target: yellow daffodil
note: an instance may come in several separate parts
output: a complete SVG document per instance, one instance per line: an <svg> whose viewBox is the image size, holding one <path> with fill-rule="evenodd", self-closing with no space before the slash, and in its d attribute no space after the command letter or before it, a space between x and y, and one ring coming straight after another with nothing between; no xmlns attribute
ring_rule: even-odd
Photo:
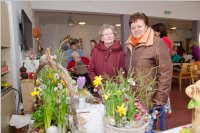
<svg viewBox="0 0 200 133"><path fill-rule="evenodd" d="M35 82L36 86L40 85L39 84L39 82L38 78Z"/></svg>
<svg viewBox="0 0 200 133"><path fill-rule="evenodd" d="M36 87L35 87L33 92L31 92L31 94L34 98L34 96L38 96L39 94L39 90L38 92Z"/></svg>
<svg viewBox="0 0 200 133"><path fill-rule="evenodd" d="M51 79L55 78L54 77L53 74L48 74L48 78Z"/></svg>
<svg viewBox="0 0 200 133"><path fill-rule="evenodd" d="M34 97L34 96L38 96L39 94L39 92L38 91L34 91L30 94Z"/></svg>
<svg viewBox="0 0 200 133"><path fill-rule="evenodd" d="M126 110L124 106L126 105L122 104L121 106L117 106L117 110L118 108L117 113L118 111L120 118L122 115L126 115Z"/></svg>
<svg viewBox="0 0 200 133"><path fill-rule="evenodd" d="M62 80L60 81L63 86L65 85L64 81Z"/></svg>
<svg viewBox="0 0 200 133"><path fill-rule="evenodd" d="M97 86L101 83L102 77L100 76L96 76L93 82L94 87L99 87Z"/></svg>
<svg viewBox="0 0 200 133"><path fill-rule="evenodd" d="M70 89L66 88L66 95L69 96L69 90Z"/></svg>
<svg viewBox="0 0 200 133"><path fill-rule="evenodd" d="M56 84L57 82L57 80L55 79L53 79L53 83Z"/></svg>
<svg viewBox="0 0 200 133"><path fill-rule="evenodd" d="M103 96L106 101L110 96L110 93L106 93L108 94L104 94Z"/></svg>

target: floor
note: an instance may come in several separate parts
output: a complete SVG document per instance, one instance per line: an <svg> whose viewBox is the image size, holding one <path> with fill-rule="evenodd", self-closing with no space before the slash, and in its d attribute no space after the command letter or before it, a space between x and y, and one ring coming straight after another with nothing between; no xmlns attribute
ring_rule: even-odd
<svg viewBox="0 0 200 133"><path fill-rule="evenodd" d="M191 123L191 117L192 115L191 110L187 109L187 105L190 99L189 99L185 93L185 88L190 84L187 82L183 82L183 88L181 92L179 90L178 83L176 82L172 84L172 89L170 95L171 100L172 114L167 116L168 125L168 129L183 125Z"/></svg>

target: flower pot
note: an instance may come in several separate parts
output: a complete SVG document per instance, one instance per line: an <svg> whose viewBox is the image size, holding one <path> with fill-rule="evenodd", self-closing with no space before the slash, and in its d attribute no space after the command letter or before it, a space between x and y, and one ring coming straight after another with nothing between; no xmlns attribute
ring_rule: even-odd
<svg viewBox="0 0 200 133"><path fill-rule="evenodd" d="M55 126L51 126L47 129L46 133L58 133L59 132L57 127Z"/></svg>
<svg viewBox="0 0 200 133"><path fill-rule="evenodd" d="M105 133L144 133L146 128L148 125L148 123L146 123L140 127L136 128L126 128L128 129L124 128L119 128L106 124L104 125L104 129Z"/></svg>
<svg viewBox="0 0 200 133"><path fill-rule="evenodd" d="M145 132L147 127L148 127L149 123L149 122L140 121L134 122L134 125L136 125L136 127L132 127L126 128L122 127L122 128L115 127L109 124L108 125L109 120L108 117L107 119L103 119L105 120L104 123L104 129L105 133L143 133Z"/></svg>

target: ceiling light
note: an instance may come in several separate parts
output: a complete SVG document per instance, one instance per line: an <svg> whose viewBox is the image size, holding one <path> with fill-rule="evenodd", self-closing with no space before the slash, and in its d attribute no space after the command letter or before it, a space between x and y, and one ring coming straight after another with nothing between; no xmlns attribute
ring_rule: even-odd
<svg viewBox="0 0 200 133"><path fill-rule="evenodd" d="M120 24L115 24L116 27L120 27L122 25Z"/></svg>
<svg viewBox="0 0 200 133"><path fill-rule="evenodd" d="M73 17L69 16L67 22L68 25L71 26L75 25L75 23L72 18Z"/></svg>
<svg viewBox="0 0 200 133"><path fill-rule="evenodd" d="M172 27L169 29L173 30L176 30L176 27Z"/></svg>
<svg viewBox="0 0 200 133"><path fill-rule="evenodd" d="M81 21L77 24L81 25L85 25L87 23L83 21Z"/></svg>

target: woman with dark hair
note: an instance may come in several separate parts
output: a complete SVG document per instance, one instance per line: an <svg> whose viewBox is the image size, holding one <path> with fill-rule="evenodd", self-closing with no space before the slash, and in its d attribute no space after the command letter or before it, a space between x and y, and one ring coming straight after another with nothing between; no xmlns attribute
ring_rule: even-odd
<svg viewBox="0 0 200 133"><path fill-rule="evenodd" d="M126 61L127 71L131 71L137 74L137 73L141 73L145 75L148 75L147 80L148 81L146 82L151 81L155 78L156 75L156 80L155 85L153 89L154 94L152 96L152 104L155 106L161 106L166 104L167 103L169 94L171 89L172 71L172 65L169 53L167 49L167 47L164 43L160 38L160 37L155 36L154 33L153 29L149 26L149 20L147 16L143 13L136 13L132 15L131 14L129 21L129 25L132 33L129 37L126 43L127 43L127 48L128 48L127 52Z"/></svg>
<svg viewBox="0 0 200 133"><path fill-rule="evenodd" d="M170 40L167 36L167 29L165 24L161 23L158 23L152 26L152 27L154 31L154 35L157 36L158 36L163 39L163 40L166 44L168 48L169 53L172 49L172 44Z"/></svg>

